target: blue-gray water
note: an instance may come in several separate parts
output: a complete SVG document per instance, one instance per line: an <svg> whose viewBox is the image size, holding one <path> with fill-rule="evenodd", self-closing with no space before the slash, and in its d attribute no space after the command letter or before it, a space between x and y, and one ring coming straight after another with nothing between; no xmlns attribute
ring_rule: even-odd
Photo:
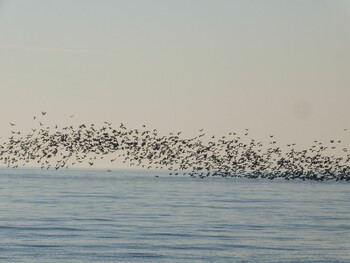
<svg viewBox="0 0 350 263"><path fill-rule="evenodd" d="M189 177L178 177L157 173L160 177L156 180L155 173L139 171L113 171L109 173L103 170L73 170L49 171L30 169L0 169L0 262L328 262L350 262L350 183L342 182L307 182L301 181L230 179L193 179Z"/></svg>

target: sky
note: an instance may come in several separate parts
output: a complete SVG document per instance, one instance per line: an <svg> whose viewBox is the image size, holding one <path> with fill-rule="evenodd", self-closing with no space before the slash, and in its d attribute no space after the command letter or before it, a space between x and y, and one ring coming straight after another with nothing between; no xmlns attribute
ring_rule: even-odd
<svg viewBox="0 0 350 263"><path fill-rule="evenodd" d="M344 138L344 128L350 128L350 1L332 0L289 1L277 0L235 0L148 0L106 0L102 1L82 0L69 1L25 0L0 1L0 112L0 136L11 130L9 122L15 123L18 129L28 129L34 125L33 116L47 110L44 121L48 123L71 124L112 122L116 125L122 122L130 128L140 127L143 123L162 132L181 131L192 136L202 128L209 134L223 134L250 128L251 136L264 139L273 133L281 141L305 144L314 139Z"/></svg>

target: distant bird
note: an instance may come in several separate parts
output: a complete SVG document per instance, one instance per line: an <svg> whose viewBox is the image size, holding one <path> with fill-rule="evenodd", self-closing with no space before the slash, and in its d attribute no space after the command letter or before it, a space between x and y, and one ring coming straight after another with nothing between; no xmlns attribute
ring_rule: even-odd
<svg viewBox="0 0 350 263"><path fill-rule="evenodd" d="M45 112L41 111L41 113L43 116L46 115L47 112Z"/></svg>
<svg viewBox="0 0 350 263"><path fill-rule="evenodd" d="M11 127L12 126L15 126L15 124L10 122Z"/></svg>

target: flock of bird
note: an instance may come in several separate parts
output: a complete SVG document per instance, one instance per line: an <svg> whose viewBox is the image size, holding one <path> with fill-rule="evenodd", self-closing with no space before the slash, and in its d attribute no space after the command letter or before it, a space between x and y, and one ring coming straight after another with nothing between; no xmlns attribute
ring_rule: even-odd
<svg viewBox="0 0 350 263"><path fill-rule="evenodd" d="M115 127L107 121L100 127L94 124L62 127L54 126L46 126L35 117L33 119L38 121L38 127L25 134L18 131L11 131L12 135L0 143L0 160L8 167L16 167L35 164L44 169L54 169L67 168L76 164L84 162L90 166L94 165L98 159L106 159L112 163L124 162L132 166L138 166L147 169L167 169L171 175L187 174L193 177L203 178L213 176L276 179L274 178L312 180L339 180L350 181L350 155L345 147L341 146L341 140L330 140L328 145L316 140L308 149L298 150L295 144L289 144L279 147L272 134L266 144L249 138L247 128L242 135L232 132L224 136L206 136L203 130L199 130L198 136L190 138L183 138L182 133L178 132L162 135L155 129L147 129L145 125L138 129L129 129L122 124ZM341 152L341 156L334 154L336 152ZM41 112L41 118L47 112ZM13 123L9 124L13 127L17 126Z"/></svg>

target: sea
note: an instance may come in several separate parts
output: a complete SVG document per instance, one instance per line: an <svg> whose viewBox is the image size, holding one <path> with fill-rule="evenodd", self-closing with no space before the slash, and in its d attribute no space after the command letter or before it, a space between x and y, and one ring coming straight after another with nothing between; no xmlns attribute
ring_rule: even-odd
<svg viewBox="0 0 350 263"><path fill-rule="evenodd" d="M174 176L165 172L136 170L76 169L52 170L30 169L11 169L1 168L0 173L0 262L95 262L272 262L285 263L300 262L311 263L350 262L350 182L316 181L227 178L214 178L200 179L182 175Z"/></svg>

